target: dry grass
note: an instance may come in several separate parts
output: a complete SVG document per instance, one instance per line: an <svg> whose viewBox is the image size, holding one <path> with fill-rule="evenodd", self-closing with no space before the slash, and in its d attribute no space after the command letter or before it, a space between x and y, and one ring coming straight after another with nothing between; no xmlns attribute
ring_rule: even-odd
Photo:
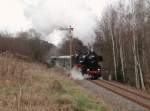
<svg viewBox="0 0 150 111"><path fill-rule="evenodd" d="M16 58L11 54L1 54L0 57L0 111L106 111L106 109L103 104L103 103L95 101L89 97L88 96L85 91L81 91L79 87L72 81L68 79L66 79L67 77L63 75L64 71L60 69L55 68L51 69L47 69L44 65L25 62Z"/></svg>

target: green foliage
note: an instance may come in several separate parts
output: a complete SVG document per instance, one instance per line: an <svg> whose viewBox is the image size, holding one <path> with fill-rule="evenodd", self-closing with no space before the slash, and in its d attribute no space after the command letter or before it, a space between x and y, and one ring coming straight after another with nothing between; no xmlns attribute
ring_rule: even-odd
<svg viewBox="0 0 150 111"><path fill-rule="evenodd" d="M95 100L93 99L95 98L89 97L89 96L85 91L81 90L79 90L76 86L75 88L75 84L69 83L68 82L70 81L63 80L58 83L62 85L60 86L64 88L63 90L56 90L56 92L52 94L55 94L56 97L58 97L57 102L61 104L61 105L66 104L73 104L74 110L77 111L107 111L106 107L101 103L100 103ZM63 88L59 88L61 89Z"/></svg>
<svg viewBox="0 0 150 111"><path fill-rule="evenodd" d="M48 63L47 66L49 68L51 68L55 66L54 64L50 63Z"/></svg>

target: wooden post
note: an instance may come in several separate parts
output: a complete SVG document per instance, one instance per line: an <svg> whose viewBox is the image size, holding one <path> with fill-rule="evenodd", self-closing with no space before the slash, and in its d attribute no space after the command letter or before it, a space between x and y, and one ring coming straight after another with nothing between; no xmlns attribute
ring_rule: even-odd
<svg viewBox="0 0 150 111"><path fill-rule="evenodd" d="M73 51L72 47L73 35L72 31L73 33L74 28L73 28L70 26L71 27L67 28L60 27L59 30L64 30L69 31L69 37L70 41L69 48L70 52L69 50L70 56L70 70L72 67L72 55L73 55L72 51L73 53L72 49Z"/></svg>
<svg viewBox="0 0 150 111"><path fill-rule="evenodd" d="M73 34L72 35L73 30L75 29L70 26L69 28L70 38L70 47L69 45L70 53L70 70L72 67L72 54L73 56L72 51L72 46Z"/></svg>

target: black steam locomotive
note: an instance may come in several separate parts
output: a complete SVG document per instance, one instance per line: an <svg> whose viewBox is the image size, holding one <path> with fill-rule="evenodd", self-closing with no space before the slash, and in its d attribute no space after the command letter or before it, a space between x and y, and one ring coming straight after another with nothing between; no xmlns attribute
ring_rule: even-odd
<svg viewBox="0 0 150 111"><path fill-rule="evenodd" d="M77 55L76 54L75 61L75 66L80 69L82 73L85 78L97 79L101 77L102 77L102 69L103 71L101 63L103 59L102 56L98 56L94 51L90 51L90 52L86 54L86 53L81 54Z"/></svg>

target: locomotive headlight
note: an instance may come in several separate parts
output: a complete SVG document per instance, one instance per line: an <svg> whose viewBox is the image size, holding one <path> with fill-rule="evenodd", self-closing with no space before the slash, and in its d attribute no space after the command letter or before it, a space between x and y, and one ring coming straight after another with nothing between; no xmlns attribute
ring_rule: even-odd
<svg viewBox="0 0 150 111"><path fill-rule="evenodd" d="M100 71L100 69L97 70Z"/></svg>
<svg viewBox="0 0 150 111"><path fill-rule="evenodd" d="M90 69L87 69L87 71L90 71Z"/></svg>

